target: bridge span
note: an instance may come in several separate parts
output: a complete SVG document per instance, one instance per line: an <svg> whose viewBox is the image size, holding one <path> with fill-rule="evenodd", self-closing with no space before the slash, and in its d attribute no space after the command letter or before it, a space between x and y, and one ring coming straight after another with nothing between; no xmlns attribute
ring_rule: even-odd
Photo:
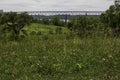
<svg viewBox="0 0 120 80"><path fill-rule="evenodd" d="M55 15L92 15L90 16L94 15L98 15L98 16L102 14L104 11L28 11L26 12L30 15L42 15L46 16Z"/></svg>
<svg viewBox="0 0 120 80"><path fill-rule="evenodd" d="M97 17L101 15L104 11L23 11L25 12L29 15L33 16L34 19L52 19L56 16L57 16L61 19L63 19L66 23L67 21L70 17L86 16L93 16ZM18 12L16 13L20 13L22 12Z"/></svg>

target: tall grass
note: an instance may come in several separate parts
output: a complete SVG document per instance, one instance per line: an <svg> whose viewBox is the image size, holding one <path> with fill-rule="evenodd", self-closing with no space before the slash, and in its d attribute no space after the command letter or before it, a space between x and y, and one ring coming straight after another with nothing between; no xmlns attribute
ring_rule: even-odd
<svg viewBox="0 0 120 80"><path fill-rule="evenodd" d="M3 42L5 41L0 41L0 80L119 80L120 78L120 39L118 38L103 38L99 37L89 38L84 38L74 37L68 38L68 35L63 34L53 35L55 34L51 35L42 35L38 36L26 37L25 40L24 40L18 42L12 41Z"/></svg>

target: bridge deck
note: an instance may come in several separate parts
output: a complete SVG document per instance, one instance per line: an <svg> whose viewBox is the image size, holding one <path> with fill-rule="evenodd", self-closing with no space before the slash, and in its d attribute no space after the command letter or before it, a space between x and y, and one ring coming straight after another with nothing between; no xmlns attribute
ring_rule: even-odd
<svg viewBox="0 0 120 80"><path fill-rule="evenodd" d="M46 15L47 16L47 15L101 15L104 11L27 11L27 12L29 15ZM26 11L25 11L26 12ZM21 12L20 13L21 13Z"/></svg>

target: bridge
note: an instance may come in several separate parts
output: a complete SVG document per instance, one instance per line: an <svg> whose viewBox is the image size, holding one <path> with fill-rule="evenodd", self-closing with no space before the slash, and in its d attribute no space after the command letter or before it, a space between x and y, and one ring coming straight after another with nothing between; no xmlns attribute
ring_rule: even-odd
<svg viewBox="0 0 120 80"><path fill-rule="evenodd" d="M3 10L0 10L0 14L3 13Z"/></svg>
<svg viewBox="0 0 120 80"><path fill-rule="evenodd" d="M30 15L42 15L46 16L55 15L98 15L98 16L102 14L104 11L28 11L26 12Z"/></svg>
<svg viewBox="0 0 120 80"><path fill-rule="evenodd" d="M33 16L33 18L38 19L52 19L56 16L57 16L61 19L65 20L66 23L67 21L70 17L84 16L93 16L97 17L101 15L104 11L23 11L25 12L29 15ZM22 12L18 12L16 13L20 13Z"/></svg>

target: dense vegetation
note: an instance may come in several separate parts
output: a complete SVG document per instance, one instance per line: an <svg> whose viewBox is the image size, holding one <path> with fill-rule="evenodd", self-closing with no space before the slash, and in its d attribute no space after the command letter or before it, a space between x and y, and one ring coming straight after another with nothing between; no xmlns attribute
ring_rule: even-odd
<svg viewBox="0 0 120 80"><path fill-rule="evenodd" d="M67 27L69 29L78 35L82 36L81 37L85 36L84 37L88 36L94 32L95 31L101 32L101 31L107 35L116 37L120 36L120 8L119 8L120 6L116 5L111 5L113 6L109 6L111 7L103 13L100 17L93 17L89 16L85 15L87 16L82 16L72 17L70 18L67 24L63 21L61 21L59 17L56 16L56 17L51 20L44 19L42 20L33 20L33 22L47 25L63 26Z"/></svg>
<svg viewBox="0 0 120 80"><path fill-rule="evenodd" d="M9 13L4 13L4 14L0 16L0 24L3 26L0 28L1 30L1 34L5 34L2 36L5 37L7 36L11 38L9 39L15 40L19 39L20 31L24 33L25 35L26 33L26 31L21 29L25 28L23 27L26 25L30 24L32 19L30 16L25 13L18 14L14 12L7 12Z"/></svg>
<svg viewBox="0 0 120 80"><path fill-rule="evenodd" d="M118 36L120 33L120 7L119 9L120 6L117 6L119 7L112 5L114 6L110 6L110 7L106 12L101 15L101 21L107 26L105 27L109 27L112 28L112 29L114 33L113 34Z"/></svg>
<svg viewBox="0 0 120 80"><path fill-rule="evenodd" d="M119 19L120 17L119 10L120 9L115 6L111 6L110 9L103 13L100 18L98 18L87 16L82 16L75 18L71 18L67 25L57 17L56 17L52 20L35 20L30 17L26 13L18 14L12 12L0 15L0 80L119 80L120 78L120 36L119 38L120 32ZM111 11L111 7L114 11L115 12Z"/></svg>
<svg viewBox="0 0 120 80"><path fill-rule="evenodd" d="M60 19L58 16L55 16L54 18L50 20L48 19L43 19L41 20L37 19L33 19L33 23L37 23L42 24L49 25L62 26L62 27L65 26L65 22L61 20Z"/></svg>

